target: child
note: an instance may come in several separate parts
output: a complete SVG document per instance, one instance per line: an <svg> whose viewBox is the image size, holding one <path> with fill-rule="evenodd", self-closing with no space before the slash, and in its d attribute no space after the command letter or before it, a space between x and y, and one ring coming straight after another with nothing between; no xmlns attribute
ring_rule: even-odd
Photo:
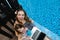
<svg viewBox="0 0 60 40"><path fill-rule="evenodd" d="M30 34L31 36L31 32L32 31L28 30L28 28L23 26L24 25L18 24L16 24L15 29L16 32L18 32L18 40L31 40Z"/></svg>

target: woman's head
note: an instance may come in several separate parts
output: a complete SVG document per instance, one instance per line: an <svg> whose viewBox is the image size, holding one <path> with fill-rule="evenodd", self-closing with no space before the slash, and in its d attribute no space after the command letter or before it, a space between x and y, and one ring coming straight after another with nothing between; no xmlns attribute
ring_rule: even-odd
<svg viewBox="0 0 60 40"><path fill-rule="evenodd" d="M18 20L24 20L28 22L31 22L28 17L26 13L23 9L21 10L22 9L18 9L16 12L16 19L19 23L20 21Z"/></svg>
<svg viewBox="0 0 60 40"><path fill-rule="evenodd" d="M25 16L25 14L23 10L17 10L17 16L16 16L18 20L24 20Z"/></svg>

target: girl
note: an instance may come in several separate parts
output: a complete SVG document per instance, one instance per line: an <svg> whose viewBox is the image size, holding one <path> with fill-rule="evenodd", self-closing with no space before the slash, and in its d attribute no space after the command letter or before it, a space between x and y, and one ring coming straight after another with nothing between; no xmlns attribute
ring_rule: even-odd
<svg viewBox="0 0 60 40"><path fill-rule="evenodd" d="M31 31L29 30L27 30L29 29L23 26L24 25L16 24L15 29L16 32L17 30L18 36L17 34L18 40L32 40L32 38L28 35L31 35Z"/></svg>

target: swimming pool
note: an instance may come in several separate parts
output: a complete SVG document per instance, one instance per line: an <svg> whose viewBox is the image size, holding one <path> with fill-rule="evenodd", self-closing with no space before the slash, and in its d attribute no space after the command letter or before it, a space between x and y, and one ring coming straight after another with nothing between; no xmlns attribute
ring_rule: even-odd
<svg viewBox="0 0 60 40"><path fill-rule="evenodd" d="M53 32L54 35L56 34L57 36L59 36L60 39L60 0L29 0L28 2L27 0L20 0L20 1L18 0L20 5L21 4L26 12L27 12L27 14L30 18L32 18L34 21L43 26L44 28L48 29L50 31ZM56 38L55 36L52 37ZM50 36L51 34L49 34ZM57 40L57 39L54 39ZM41 28L43 28L41 27ZM41 29L42 30L42 29Z"/></svg>

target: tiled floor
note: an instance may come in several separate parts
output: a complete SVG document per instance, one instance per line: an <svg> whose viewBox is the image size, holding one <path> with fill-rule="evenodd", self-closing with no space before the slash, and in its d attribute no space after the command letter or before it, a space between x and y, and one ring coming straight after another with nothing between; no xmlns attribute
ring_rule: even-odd
<svg viewBox="0 0 60 40"><path fill-rule="evenodd" d="M9 38L5 36L0 34L0 40L9 40Z"/></svg>
<svg viewBox="0 0 60 40"><path fill-rule="evenodd" d="M7 29L3 26L0 26L2 30L9 34L11 34L13 37L13 34ZM0 35L0 40L9 40L11 39L1 34ZM12 24L8 22L7 21L6 25L13 30L14 30ZM12 39L13 39L13 38L12 37Z"/></svg>

